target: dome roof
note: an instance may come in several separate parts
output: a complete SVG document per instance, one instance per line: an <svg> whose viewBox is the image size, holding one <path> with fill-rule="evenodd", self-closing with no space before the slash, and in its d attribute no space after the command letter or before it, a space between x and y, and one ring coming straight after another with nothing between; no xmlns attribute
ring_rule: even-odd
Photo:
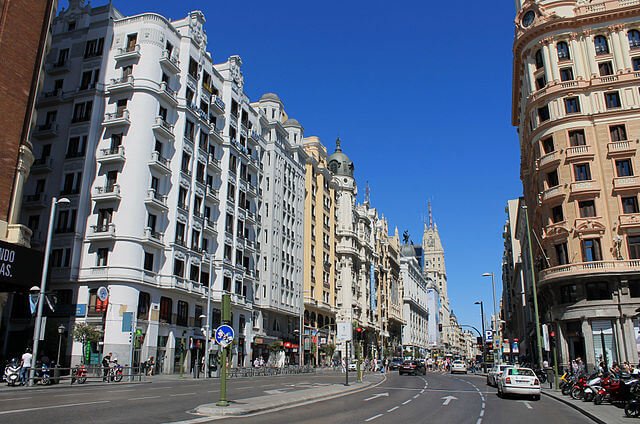
<svg viewBox="0 0 640 424"><path fill-rule="evenodd" d="M300 128L302 127L300 123L295 119L291 118L290 118L286 120L283 125L284 127L288 127L292 126Z"/></svg>
<svg viewBox="0 0 640 424"><path fill-rule="evenodd" d="M273 101L281 103L281 101L278 95L274 93L266 93L261 96L260 101Z"/></svg>
<svg viewBox="0 0 640 424"><path fill-rule="evenodd" d="M405 244L401 246L401 250L400 252L402 257L412 257L416 256L415 248L410 244Z"/></svg>
<svg viewBox="0 0 640 424"><path fill-rule="evenodd" d="M341 143L339 137L336 141L336 149L334 153L328 157L327 162L328 162L330 171L335 175L353 177L354 169L353 163L346 154L343 153L340 145Z"/></svg>

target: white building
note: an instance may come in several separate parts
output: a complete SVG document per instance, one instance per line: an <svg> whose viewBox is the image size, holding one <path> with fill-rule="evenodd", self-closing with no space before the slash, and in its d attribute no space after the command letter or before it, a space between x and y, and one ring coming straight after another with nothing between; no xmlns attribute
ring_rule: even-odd
<svg viewBox="0 0 640 424"><path fill-rule="evenodd" d="M427 299L428 321L427 333L428 337L428 345L429 349L437 349L441 344L441 333L439 330L440 321L439 312L441 308L440 303L440 298L438 289L433 282L428 280L427 283Z"/></svg>
<svg viewBox="0 0 640 424"><path fill-rule="evenodd" d="M400 270L400 278L402 279L403 293L403 318L406 323L403 328L402 337L403 348L405 353L410 352L410 356L424 356L429 345L428 328L428 323L429 317L427 303L428 299L427 294L427 282L424 276L418 260L416 254L414 247L410 244L406 244L401 247Z"/></svg>

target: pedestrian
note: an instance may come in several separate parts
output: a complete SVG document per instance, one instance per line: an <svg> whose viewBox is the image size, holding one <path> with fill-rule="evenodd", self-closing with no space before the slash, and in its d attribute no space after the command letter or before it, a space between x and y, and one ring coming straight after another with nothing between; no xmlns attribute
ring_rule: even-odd
<svg viewBox="0 0 640 424"><path fill-rule="evenodd" d="M154 372L155 361L153 356L150 356L147 362L147 367L148 367L147 371L147 375L150 376L152 376Z"/></svg>
<svg viewBox="0 0 640 424"><path fill-rule="evenodd" d="M263 357L261 355L259 358L259 365L260 367L264 367L265 366L265 362Z"/></svg>
<svg viewBox="0 0 640 424"><path fill-rule="evenodd" d="M341 369L342 373L345 373L346 371L345 359L343 357L341 360Z"/></svg>
<svg viewBox="0 0 640 424"><path fill-rule="evenodd" d="M111 361L112 357L112 352L110 352L102 358L103 376L103 381L108 381L108 375Z"/></svg>
<svg viewBox="0 0 640 424"><path fill-rule="evenodd" d="M28 381L29 371L32 365L33 356L31 352L30 348L26 348L25 352L21 358L20 381L20 385L26 385Z"/></svg>
<svg viewBox="0 0 640 424"><path fill-rule="evenodd" d="M253 362L253 364L254 368L258 368L260 366L260 362L258 358L259 357L256 357Z"/></svg>

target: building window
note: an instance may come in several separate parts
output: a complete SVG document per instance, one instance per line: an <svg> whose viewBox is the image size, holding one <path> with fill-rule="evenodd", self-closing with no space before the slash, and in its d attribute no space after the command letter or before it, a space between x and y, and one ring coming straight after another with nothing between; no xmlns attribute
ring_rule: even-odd
<svg viewBox="0 0 640 424"><path fill-rule="evenodd" d="M579 130L575 130L569 131L569 137L570 145L573 146L581 146L586 145L586 139L584 130L580 129Z"/></svg>
<svg viewBox="0 0 640 424"><path fill-rule="evenodd" d="M573 71L571 67L560 68L560 73L561 81L569 81L574 80L574 78Z"/></svg>
<svg viewBox="0 0 640 424"><path fill-rule="evenodd" d="M196 305L195 307L194 322L194 326L199 327L203 327L203 318L200 317L203 315L203 307L199 305Z"/></svg>
<svg viewBox="0 0 640 424"><path fill-rule="evenodd" d="M92 101L88 101L86 102L78 103L74 105L74 107L72 119L72 123L83 122L89 121L91 118L92 105Z"/></svg>
<svg viewBox="0 0 640 424"><path fill-rule="evenodd" d="M547 154L551 153L551 152L555 151L554 140L553 142L553 137L547 137L541 141L544 153Z"/></svg>
<svg viewBox="0 0 640 424"><path fill-rule="evenodd" d="M577 97L572 97L568 98L564 99L565 106L565 110L567 114L575 113L579 113L580 111L580 107L579 98Z"/></svg>
<svg viewBox="0 0 640 424"><path fill-rule="evenodd" d="M145 252L144 259L144 269L148 271L153 271L154 257L153 253L147 252Z"/></svg>
<svg viewBox="0 0 640 424"><path fill-rule="evenodd" d="M588 163L583 163L585 164L575 164L574 167L575 181L587 181L591 180L590 168Z"/></svg>
<svg viewBox="0 0 640 424"><path fill-rule="evenodd" d="M559 180L557 172L557 170L550 171L552 172L547 173L547 180L548 188L550 188L555 187L559 185Z"/></svg>
<svg viewBox="0 0 640 424"><path fill-rule="evenodd" d="M556 223L564 221L564 219L562 205L554 206L551 210L551 214L552 222Z"/></svg>
<svg viewBox="0 0 640 424"><path fill-rule="evenodd" d="M148 317L151 302L149 293L140 291L139 294L137 313L138 319L146 320Z"/></svg>
<svg viewBox="0 0 640 424"><path fill-rule="evenodd" d="M160 300L160 307L159 318L160 322L169 323L170 325L171 321L172 311L172 299L163 296Z"/></svg>
<svg viewBox="0 0 640 424"><path fill-rule="evenodd" d="M625 125L613 125L609 127L610 137L612 142L622 141L626 141L627 137Z"/></svg>
<svg viewBox="0 0 640 424"><path fill-rule="evenodd" d="M638 203L637 196L632 196L628 197L622 197L621 200L622 204L623 214L633 214L638 213L640 212Z"/></svg>
<svg viewBox="0 0 640 424"><path fill-rule="evenodd" d="M608 42L606 37L602 35L598 35L594 37L594 45L596 53L596 55L601 55L610 53L609 52L609 47Z"/></svg>
<svg viewBox="0 0 640 424"><path fill-rule="evenodd" d="M629 259L640 259L640 236L637 235L633 236L629 235L627 238L628 247L629 253Z"/></svg>
<svg viewBox="0 0 640 424"><path fill-rule="evenodd" d="M587 300L606 300L611 299L611 294L609 290L607 282L590 282L585 284L586 294Z"/></svg>
<svg viewBox="0 0 640 424"><path fill-rule="evenodd" d="M632 60L632 66L634 71L639 71L640 69L640 57L633 57Z"/></svg>
<svg viewBox="0 0 640 424"><path fill-rule="evenodd" d="M576 284L570 284L561 287L560 291L561 303L565 304L568 303L572 303L577 302L577 288Z"/></svg>
<svg viewBox="0 0 640 424"><path fill-rule="evenodd" d="M179 300L177 303L177 309L176 324L180 326L187 326L188 324L188 303L184 301Z"/></svg>
<svg viewBox="0 0 640 424"><path fill-rule="evenodd" d="M595 202L594 200L586 200L584 201L579 201L578 204L579 212L579 216L583 218L590 217L595 217L596 215Z"/></svg>
<svg viewBox="0 0 640 424"><path fill-rule="evenodd" d="M181 171L188 174L190 173L190 167L191 157L188 153L183 151L181 162Z"/></svg>
<svg viewBox="0 0 640 424"><path fill-rule="evenodd" d="M184 246L185 244L185 224L181 223L176 223L175 243Z"/></svg>
<svg viewBox="0 0 640 424"><path fill-rule="evenodd" d="M104 38L100 38L98 39L88 40L85 45L84 58L88 58L100 56L102 55L104 44Z"/></svg>
<svg viewBox="0 0 640 424"><path fill-rule="evenodd" d="M605 101L607 109L619 108L621 107L621 103L619 93L616 91L612 92L606 92L605 95Z"/></svg>
<svg viewBox="0 0 640 424"><path fill-rule="evenodd" d="M534 55L536 69L540 69L543 68L544 64L542 50L540 49L536 51L535 56Z"/></svg>
<svg viewBox="0 0 640 424"><path fill-rule="evenodd" d="M541 74L541 75L537 77L535 81L537 91L545 87L547 83L546 78L547 77L543 74Z"/></svg>
<svg viewBox="0 0 640 424"><path fill-rule="evenodd" d="M600 77L613 75L614 71L613 70L612 62L608 61L604 61L606 62L600 62L599 61L598 66Z"/></svg>
<svg viewBox="0 0 640 424"><path fill-rule="evenodd" d="M189 75L193 77L194 79L198 79L198 63L194 58L190 58L188 71Z"/></svg>
<svg viewBox="0 0 640 424"><path fill-rule="evenodd" d="M108 259L109 249L107 248L98 248L97 251L97 259L96 266L107 266L108 264Z"/></svg>
<svg viewBox="0 0 640 424"><path fill-rule="evenodd" d="M568 258L568 249L567 244L568 243L565 242L554 245L555 252L558 261L558 265L564 265L569 263Z"/></svg>
<svg viewBox="0 0 640 424"><path fill-rule="evenodd" d="M630 293L630 297L635 298L636 298L640 297L640 280L629 280L628 284L629 284Z"/></svg>
<svg viewBox="0 0 640 424"><path fill-rule="evenodd" d="M563 41L559 42L556 44L558 60L560 61L567 60L571 60L570 56L569 47L567 43Z"/></svg>
<svg viewBox="0 0 640 424"><path fill-rule="evenodd" d="M623 159L621 160L616 160L615 162L616 168L616 172L618 177L622 177L633 176L633 171L631 161L630 159Z"/></svg>
<svg viewBox="0 0 640 424"><path fill-rule="evenodd" d="M186 120L184 137L189 140L193 142L195 135L195 125L192 121L188 120Z"/></svg>
<svg viewBox="0 0 640 424"><path fill-rule="evenodd" d="M543 106L537 109L538 117L540 122L544 122L550 119L550 117L548 105Z"/></svg>
<svg viewBox="0 0 640 424"><path fill-rule="evenodd" d="M174 266L173 275L179 277L183 278L184 276L184 261L179 259L174 259Z"/></svg>
<svg viewBox="0 0 640 424"><path fill-rule="evenodd" d="M601 261L602 259L600 240L596 238L594 239L587 239L582 241L583 262L587 262L596 261Z"/></svg>
<svg viewBox="0 0 640 424"><path fill-rule="evenodd" d="M230 292L231 290L231 278L226 276L223 279L223 290L227 292Z"/></svg>
<svg viewBox="0 0 640 424"><path fill-rule="evenodd" d="M186 188L180 186L179 190L178 203L178 207L182 209L187 209L187 197L188 193Z"/></svg>
<svg viewBox="0 0 640 424"><path fill-rule="evenodd" d="M633 50L640 48L640 31L633 29L629 31L628 32L628 38L630 49Z"/></svg>

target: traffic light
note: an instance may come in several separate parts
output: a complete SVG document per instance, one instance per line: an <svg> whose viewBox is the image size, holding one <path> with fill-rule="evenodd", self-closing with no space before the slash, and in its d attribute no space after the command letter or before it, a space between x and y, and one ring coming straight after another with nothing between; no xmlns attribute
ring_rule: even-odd
<svg viewBox="0 0 640 424"><path fill-rule="evenodd" d="M439 324L438 328L440 333L441 332L443 331L443 325L441 324Z"/></svg>

